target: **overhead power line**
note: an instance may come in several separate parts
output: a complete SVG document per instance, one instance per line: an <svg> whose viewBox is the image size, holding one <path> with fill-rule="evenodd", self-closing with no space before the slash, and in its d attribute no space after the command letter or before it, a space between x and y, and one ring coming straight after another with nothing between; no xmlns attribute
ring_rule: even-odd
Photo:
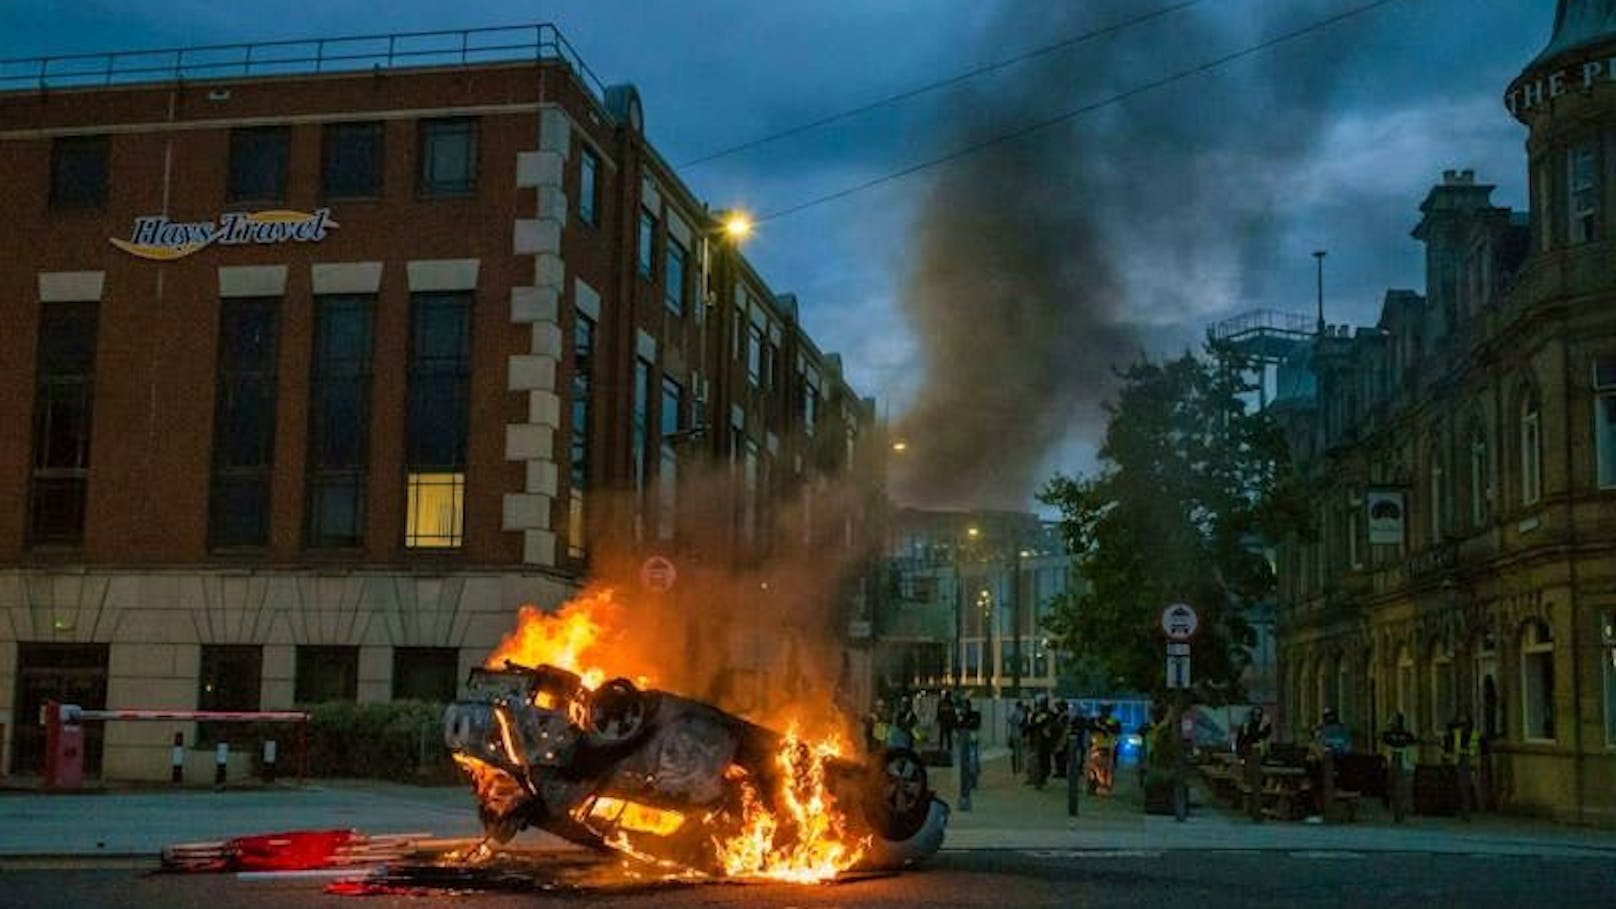
<svg viewBox="0 0 1616 909"><path fill-rule="evenodd" d="M923 84L873 101L788 128L717 150L677 165L682 170L745 151L786 138L815 130L828 125L973 79L1028 60L1118 32L1196 5L1203 0L1185 0L1139 16L1030 50L1001 61L983 65L948 78Z"/></svg>
<svg viewBox="0 0 1616 909"><path fill-rule="evenodd" d="M754 220L758 223L779 219L868 190L1026 136L1052 126L1119 103L1134 97L1212 70L1279 45L1308 35L1398 1L1394 0L1375 0L1211 60L1113 95L965 146L949 153L911 165L836 191L760 215Z"/></svg>

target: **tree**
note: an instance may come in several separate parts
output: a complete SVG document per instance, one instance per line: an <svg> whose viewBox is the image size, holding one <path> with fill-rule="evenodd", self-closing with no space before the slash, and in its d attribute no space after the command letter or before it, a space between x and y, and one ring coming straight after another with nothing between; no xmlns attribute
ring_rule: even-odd
<svg viewBox="0 0 1616 909"><path fill-rule="evenodd" d="M1194 646L1194 673L1203 696L1211 700L1240 700L1239 680L1254 638L1246 612L1272 592L1275 576L1261 544L1299 526L1301 488L1293 477L1285 439L1266 413L1249 411L1242 396L1253 388L1215 348L1202 357L1189 353L1163 363L1140 361L1120 371L1121 389L1106 409L1108 417L1098 473L1087 477L1056 474L1040 493L1039 500L1059 510L1061 531L1087 587L1060 597L1045 626L1076 659L1095 663L1132 690L1160 692L1165 684L1159 617L1164 606L1178 600L1194 606L1202 624Z"/></svg>

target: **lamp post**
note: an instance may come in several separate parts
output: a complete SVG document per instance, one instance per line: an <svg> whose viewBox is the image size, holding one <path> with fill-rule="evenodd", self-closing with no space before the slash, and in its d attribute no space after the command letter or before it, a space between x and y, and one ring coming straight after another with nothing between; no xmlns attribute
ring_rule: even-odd
<svg viewBox="0 0 1616 909"><path fill-rule="evenodd" d="M964 547L976 540L980 533L976 526L972 525L966 528L965 543L956 540L954 555L955 583L955 657L954 688L963 687L965 663L965 614L963 592L964 586L961 566Z"/></svg>

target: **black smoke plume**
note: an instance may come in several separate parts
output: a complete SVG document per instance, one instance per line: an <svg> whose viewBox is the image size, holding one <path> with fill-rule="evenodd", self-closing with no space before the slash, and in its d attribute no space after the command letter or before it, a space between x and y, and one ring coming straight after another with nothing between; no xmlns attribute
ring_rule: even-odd
<svg viewBox="0 0 1616 909"><path fill-rule="evenodd" d="M1115 366L1167 345L1193 343L1213 315L1289 302L1263 299L1300 170L1326 128L1332 93L1351 63L1347 49L1369 24L1355 20L968 156L936 170L918 213L903 303L919 342L924 373L913 405L894 422L893 436L906 444L893 465L894 494L904 505L1023 508L1061 442L1098 440ZM954 96L940 113L940 150L966 147L1150 82L1340 12L1345 0L1207 2L1128 31L1019 64ZM1144 11L1135 0L1081 3L1009 3L983 43L996 49L1028 48L1125 20Z"/></svg>

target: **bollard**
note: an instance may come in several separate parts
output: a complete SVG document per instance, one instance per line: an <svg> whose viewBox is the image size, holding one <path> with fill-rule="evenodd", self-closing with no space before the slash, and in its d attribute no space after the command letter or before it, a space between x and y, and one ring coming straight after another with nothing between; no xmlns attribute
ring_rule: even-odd
<svg viewBox="0 0 1616 909"><path fill-rule="evenodd" d="M216 765L215 778L215 787L222 789L226 783L229 746L227 742L221 741L216 745L215 760Z"/></svg>
<svg viewBox="0 0 1616 909"><path fill-rule="evenodd" d="M272 739L265 739L262 749L263 767L263 778L265 782L274 782L276 777L276 766L278 746L276 741Z"/></svg>
<svg viewBox="0 0 1616 909"><path fill-rule="evenodd" d="M173 735L171 754L171 782L175 784L183 784L185 752L183 731L176 731Z"/></svg>
<svg viewBox="0 0 1616 909"><path fill-rule="evenodd" d="M1069 731L1066 737L1067 761L1067 808L1069 817L1077 817L1079 813L1079 796L1086 774L1086 750L1082 746L1082 737L1075 732Z"/></svg>
<svg viewBox="0 0 1616 909"><path fill-rule="evenodd" d="M960 801L959 807L961 811L968 812L972 810L971 794L974 782L969 764L969 754L967 740L968 734L956 735L956 749L958 753L957 761Z"/></svg>

